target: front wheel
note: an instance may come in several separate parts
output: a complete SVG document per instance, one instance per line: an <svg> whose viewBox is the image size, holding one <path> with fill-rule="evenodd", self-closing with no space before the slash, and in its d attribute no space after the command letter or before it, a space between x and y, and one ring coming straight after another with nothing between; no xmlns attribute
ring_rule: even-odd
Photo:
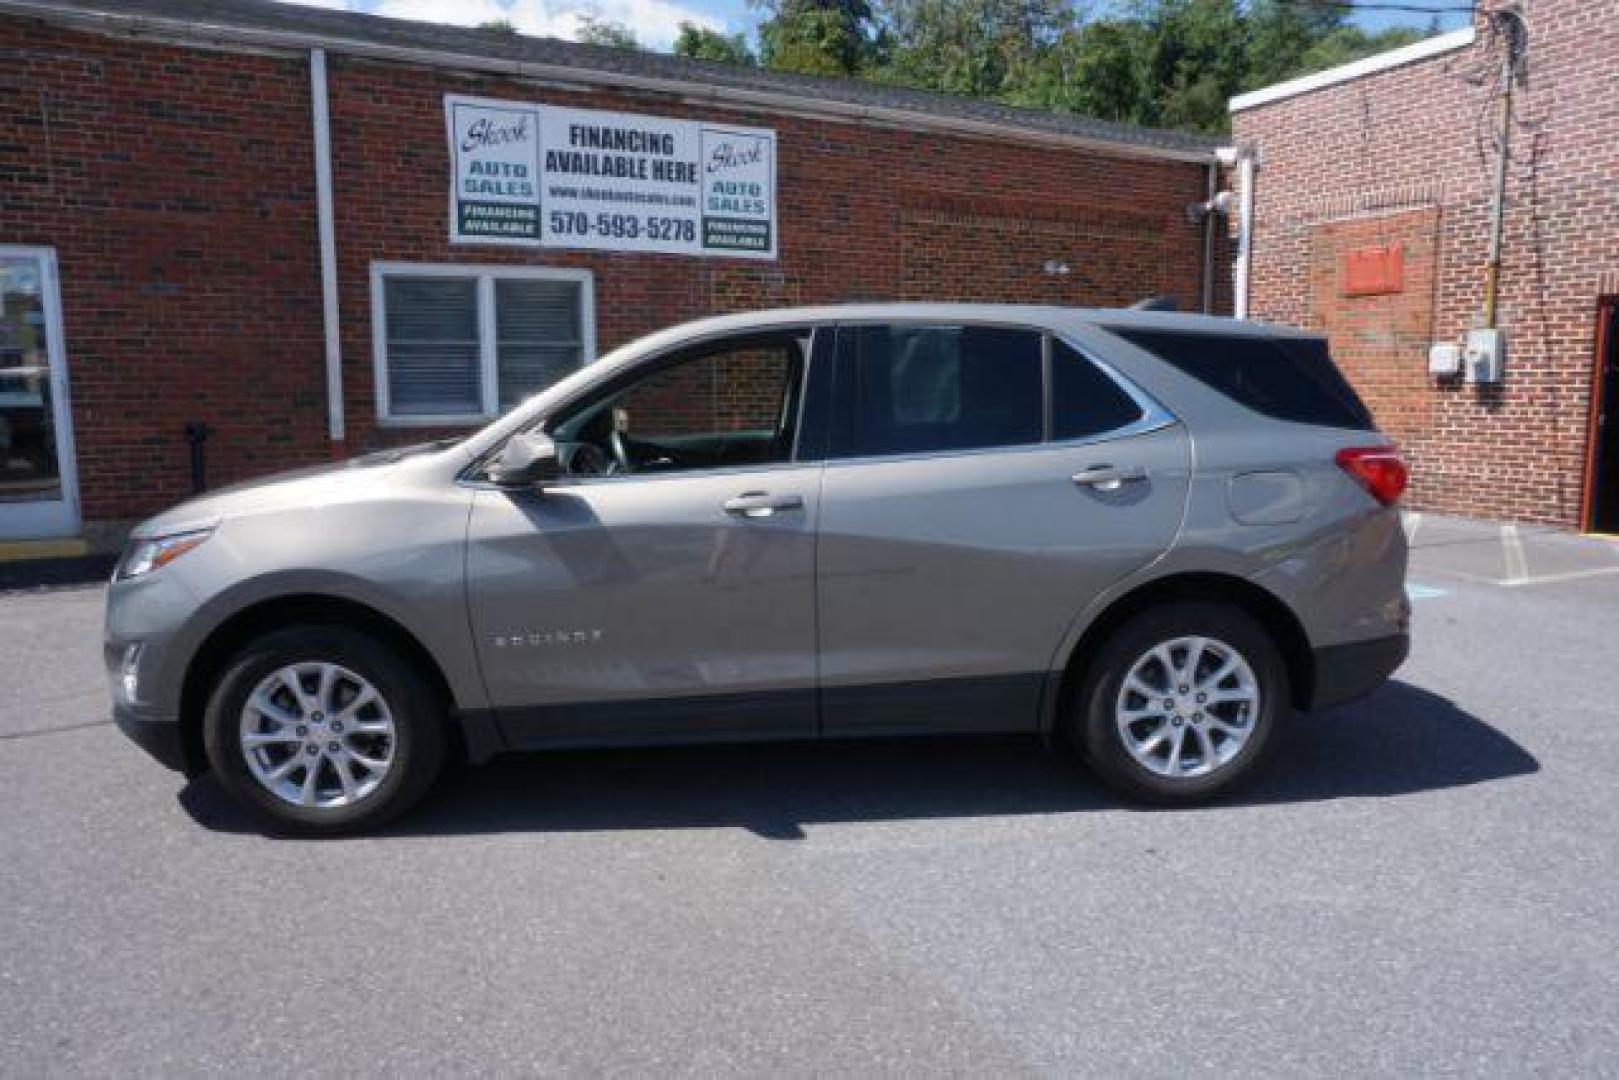
<svg viewBox="0 0 1619 1080"><path fill-rule="evenodd" d="M310 625L285 628L256 639L236 655L214 687L204 719L206 754L222 784L238 799L280 831L309 834L335 834L372 828L402 812L424 794L441 769L446 747L444 705L439 695L390 649L365 634L347 627Z"/></svg>
<svg viewBox="0 0 1619 1080"><path fill-rule="evenodd" d="M1130 619L1104 644L1088 671L1070 716L1070 731L1091 766L1108 785L1132 797L1160 803L1192 803L1214 797L1249 779L1265 759L1290 696L1286 668L1274 642L1265 629L1242 610L1228 605L1186 602L1151 609Z"/></svg>

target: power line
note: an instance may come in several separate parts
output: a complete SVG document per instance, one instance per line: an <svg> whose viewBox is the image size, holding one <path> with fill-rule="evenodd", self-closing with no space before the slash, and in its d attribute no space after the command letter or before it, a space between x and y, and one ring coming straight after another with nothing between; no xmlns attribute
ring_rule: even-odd
<svg viewBox="0 0 1619 1080"><path fill-rule="evenodd" d="M1457 5L1435 6L1426 6L1414 3L1400 3L1389 0L1369 0L1365 2L1354 2L1350 0L1273 0L1273 2L1289 6L1312 8L1329 8L1357 11L1397 12L1430 15L1461 14L1476 14L1476 5L1461 6Z"/></svg>

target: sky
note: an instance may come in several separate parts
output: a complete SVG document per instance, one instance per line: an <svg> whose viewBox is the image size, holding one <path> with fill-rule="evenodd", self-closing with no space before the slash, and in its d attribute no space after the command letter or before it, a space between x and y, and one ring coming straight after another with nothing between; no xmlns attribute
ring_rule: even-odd
<svg viewBox="0 0 1619 1080"><path fill-rule="evenodd" d="M744 0L283 0L308 6L368 12L392 17L470 26L489 21L509 20L521 34L574 38L583 14L629 26L643 44L668 50L683 20L724 32L749 29L756 19Z"/></svg>
<svg viewBox="0 0 1619 1080"><path fill-rule="evenodd" d="M760 15L743 0L283 0L312 6L360 11L401 18L466 25L505 19L524 34L570 38L576 34L582 14L629 26L643 44L668 50L683 20L724 32L751 31ZM1427 17L1405 13L1363 12L1355 20L1370 31L1396 25L1428 26ZM1453 29L1465 23L1465 16L1450 14L1442 24L1442 29ZM1444 4L1445 0L1413 0L1423 6Z"/></svg>

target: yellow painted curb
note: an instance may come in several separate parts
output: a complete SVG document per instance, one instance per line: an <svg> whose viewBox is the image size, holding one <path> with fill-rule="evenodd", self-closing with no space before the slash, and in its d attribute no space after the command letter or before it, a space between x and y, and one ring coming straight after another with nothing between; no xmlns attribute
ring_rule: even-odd
<svg viewBox="0 0 1619 1080"><path fill-rule="evenodd" d="M66 539L15 541L0 541L0 562L12 562L42 559L76 557L90 554L91 550L87 541L75 538Z"/></svg>

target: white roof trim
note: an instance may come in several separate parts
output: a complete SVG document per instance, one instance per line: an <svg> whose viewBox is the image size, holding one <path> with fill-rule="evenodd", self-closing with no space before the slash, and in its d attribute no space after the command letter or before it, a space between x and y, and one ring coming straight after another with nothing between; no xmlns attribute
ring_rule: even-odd
<svg viewBox="0 0 1619 1080"><path fill-rule="evenodd" d="M1230 100L1229 111L1233 113L1271 103L1452 51L1470 46L1475 41L1476 31L1472 25L1462 29L1439 35L1353 62L1235 96Z"/></svg>

